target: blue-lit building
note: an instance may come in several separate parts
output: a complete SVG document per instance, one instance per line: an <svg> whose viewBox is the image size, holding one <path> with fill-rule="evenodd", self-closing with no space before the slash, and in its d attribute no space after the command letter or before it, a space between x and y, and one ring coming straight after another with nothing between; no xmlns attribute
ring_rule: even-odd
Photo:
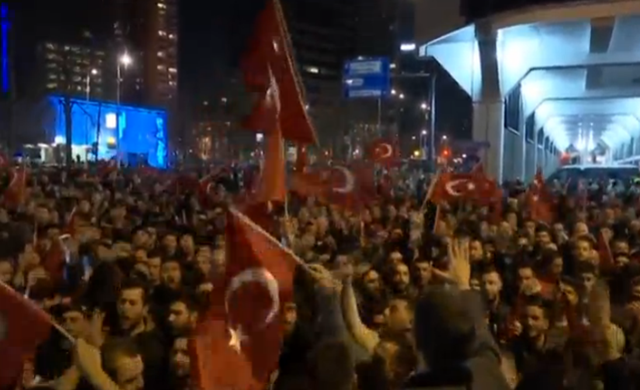
<svg viewBox="0 0 640 390"><path fill-rule="evenodd" d="M167 164L167 114L165 110L119 105L107 102L82 100L70 98L73 154L83 159L93 159L92 147L97 144L98 159L109 159L119 155L121 160L126 163L145 163L158 168L165 168ZM66 143L65 97L53 95L48 97L44 103L32 109L31 127L39 127L43 133L35 143L43 145L58 145Z"/></svg>

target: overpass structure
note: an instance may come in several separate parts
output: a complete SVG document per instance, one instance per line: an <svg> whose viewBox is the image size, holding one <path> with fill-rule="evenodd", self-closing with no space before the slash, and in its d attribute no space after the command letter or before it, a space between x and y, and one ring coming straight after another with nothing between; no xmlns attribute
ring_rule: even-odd
<svg viewBox="0 0 640 390"><path fill-rule="evenodd" d="M482 157L487 171L497 178L503 180L519 178L530 179L539 165L548 174L558 166L561 153L569 151L601 155L609 162L625 160L640 154L640 39L640 0L565 1L521 8L493 15L471 24L461 25L459 17L449 32L434 39L419 40L419 56L433 56L473 99L473 139L491 145ZM428 11L418 8L419 14ZM418 24L422 15L417 14Z"/></svg>

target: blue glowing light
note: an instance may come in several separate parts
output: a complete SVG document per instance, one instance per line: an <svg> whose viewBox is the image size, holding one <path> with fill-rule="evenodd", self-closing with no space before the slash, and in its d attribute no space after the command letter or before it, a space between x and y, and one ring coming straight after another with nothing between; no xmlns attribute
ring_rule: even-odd
<svg viewBox="0 0 640 390"><path fill-rule="evenodd" d="M123 105L117 106L111 103L72 99L72 145L91 145L96 141L99 119L100 135L98 146L98 159L109 159L115 156L118 149L121 153L125 162L129 155L143 156L150 166L161 168L166 168L167 139L166 118L166 110L149 109ZM53 119L43 124L51 141L65 140L65 123L63 98L56 96L49 96L48 100L54 112ZM118 126L114 124L116 112L119 112ZM119 148L114 148L115 140L120 142ZM139 157L133 160L139 161Z"/></svg>
<svg viewBox="0 0 640 390"><path fill-rule="evenodd" d="M0 55L2 79L2 89L3 93L8 93L10 89L9 46L9 32L10 28L9 11L7 4L0 4L0 21L1 49Z"/></svg>

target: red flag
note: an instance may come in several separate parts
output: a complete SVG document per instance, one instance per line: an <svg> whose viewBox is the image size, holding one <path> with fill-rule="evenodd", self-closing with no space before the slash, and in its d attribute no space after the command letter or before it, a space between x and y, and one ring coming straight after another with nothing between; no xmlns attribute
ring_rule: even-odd
<svg viewBox="0 0 640 390"><path fill-rule="evenodd" d="M554 219L552 208L553 198L544 183L541 168L538 168L532 184L526 194L525 199L525 205L528 207L531 217L534 221L538 221L546 223L552 223Z"/></svg>
<svg viewBox="0 0 640 390"><path fill-rule="evenodd" d="M298 172L304 172L308 164L308 158L306 146L298 144L300 145L297 145L297 149L295 167L295 171Z"/></svg>
<svg viewBox="0 0 640 390"><path fill-rule="evenodd" d="M384 139L379 139L371 144L370 149L369 155L371 160L376 163L385 164L391 163L396 161L398 153L392 142Z"/></svg>
<svg viewBox="0 0 640 390"><path fill-rule="evenodd" d="M476 172L470 174L454 173L446 172L439 175L433 189L430 200L436 203L448 202L457 200L464 201L470 201L480 205L489 205L494 202L499 192L495 182L489 179L483 174Z"/></svg>
<svg viewBox="0 0 640 390"><path fill-rule="evenodd" d="M64 278L64 268L66 260L66 256L65 249L60 239L55 239L51 244L47 251L41 255L42 259L42 266L49 275L52 281L59 282Z"/></svg>
<svg viewBox="0 0 640 390"><path fill-rule="evenodd" d="M257 202L264 202L275 201L285 203L287 194L286 187L285 169L284 142L277 127L274 132L265 135L265 156L263 168L257 190Z"/></svg>
<svg viewBox="0 0 640 390"><path fill-rule="evenodd" d="M373 171L373 167L368 164L360 164L349 166L335 165L329 168L320 171L303 173L294 175L292 179L292 190L293 190L304 196L314 196L322 199L327 202L351 209L359 209L367 203L374 200L376 195L376 191Z"/></svg>
<svg viewBox="0 0 640 390"><path fill-rule="evenodd" d="M282 10L278 0L269 0L266 7L258 17L255 30L246 53L242 60L242 66L245 82L249 88L260 95L252 113L245 124L247 128L258 131L270 132L278 123L284 139L303 144L317 144L317 136L307 112L304 90L300 77L296 69L288 31L282 14Z"/></svg>
<svg viewBox="0 0 640 390"><path fill-rule="evenodd" d="M34 354L37 346L47 338L51 329L51 321L45 312L4 284L0 282L0 352L0 389L13 384L22 371L24 361L26 357Z"/></svg>
<svg viewBox="0 0 640 390"><path fill-rule="evenodd" d="M596 248L599 256L599 265L602 270L610 270L615 268L615 263L613 255L610 248L609 243L604 234L602 228L597 235L597 244Z"/></svg>
<svg viewBox="0 0 640 390"><path fill-rule="evenodd" d="M294 172L291 176L290 182L291 190L302 196L319 196L325 193L328 185L328 174L324 171L314 171L312 172Z"/></svg>
<svg viewBox="0 0 640 390"><path fill-rule="evenodd" d="M280 320L280 305L292 299L294 270L297 263L293 254L284 248L279 243L237 211L228 212L226 230L228 263L225 277L212 293L212 307L206 319L199 324L194 337L189 341L192 365L192 378L196 380L199 389L206 390L228 389L262 390L268 381L271 374L277 367L282 339Z"/></svg>
<svg viewBox="0 0 640 390"><path fill-rule="evenodd" d="M6 207L14 209L24 203L26 196L26 179L27 173L26 168L22 167L18 168L14 168L10 170L10 182L3 196Z"/></svg>

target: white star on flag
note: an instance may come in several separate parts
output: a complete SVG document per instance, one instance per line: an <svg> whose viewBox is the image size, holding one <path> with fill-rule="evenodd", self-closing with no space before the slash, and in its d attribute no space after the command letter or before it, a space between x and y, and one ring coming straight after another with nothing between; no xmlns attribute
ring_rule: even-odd
<svg viewBox="0 0 640 390"><path fill-rule="evenodd" d="M230 337L229 346L233 349L238 353L241 353L241 348L242 342L246 341L247 337L243 332L240 326L237 329L229 328Z"/></svg>

